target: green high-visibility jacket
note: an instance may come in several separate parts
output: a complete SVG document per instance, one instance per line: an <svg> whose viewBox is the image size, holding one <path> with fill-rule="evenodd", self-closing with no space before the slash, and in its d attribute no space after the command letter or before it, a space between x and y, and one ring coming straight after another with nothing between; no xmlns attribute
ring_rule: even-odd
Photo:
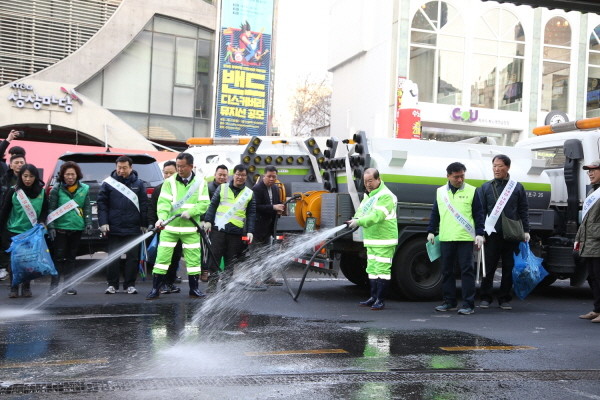
<svg viewBox="0 0 600 400"><path fill-rule="evenodd" d="M239 201L241 201L241 197L248 192L252 192L252 195L246 196L247 198L243 204L243 206L238 208L229 219L226 223L230 223L243 230L246 220L246 211L248 204L252 200L253 194L252 190L247 187L244 187L237 197L227 184L222 184L220 187L220 202L216 212L216 216L225 214Z"/></svg>
<svg viewBox="0 0 600 400"><path fill-rule="evenodd" d="M437 201L440 218L439 229L439 241L473 241L474 239L458 221L448 208L443 198L445 192L451 204L465 219L469 223L475 228L474 218L472 214L472 206L474 199L476 188L471 185L464 183L462 188L453 193L447 184L437 189Z"/></svg>
<svg viewBox="0 0 600 400"><path fill-rule="evenodd" d="M381 181L380 186L370 193L366 193L354 217L358 219L357 224L363 228L363 244L367 247L396 246L398 241L398 227L396 214L397 198Z"/></svg>
<svg viewBox="0 0 600 400"><path fill-rule="evenodd" d="M187 186L177 179L178 175L176 173L163 182L160 195L157 204L157 215L160 220L165 220L174 215L187 211L194 220L198 222L201 216L205 214L210 202L207 185L204 179L200 176L194 174L193 178L188 182ZM170 222L165 229L169 231L184 233L192 233L196 232L196 228L192 221L186 220L182 218L176 218L174 221ZM172 208L183 198L197 179L199 182L199 188L177 209Z"/></svg>

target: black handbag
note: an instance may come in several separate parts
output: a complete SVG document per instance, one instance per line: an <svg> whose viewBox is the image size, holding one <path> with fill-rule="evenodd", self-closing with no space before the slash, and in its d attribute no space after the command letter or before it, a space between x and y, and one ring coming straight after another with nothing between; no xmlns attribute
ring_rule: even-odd
<svg viewBox="0 0 600 400"><path fill-rule="evenodd" d="M524 232L523 225L521 220L514 220L510 218L506 217L503 210L501 215L502 231L504 240L510 241L519 242L524 240ZM493 189L496 200L497 201L499 196L498 196L495 185L492 183L491 185Z"/></svg>

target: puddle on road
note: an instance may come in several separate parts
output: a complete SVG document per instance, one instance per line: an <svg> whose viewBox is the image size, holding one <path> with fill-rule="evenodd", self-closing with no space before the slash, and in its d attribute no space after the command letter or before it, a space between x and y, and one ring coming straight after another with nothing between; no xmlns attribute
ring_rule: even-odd
<svg viewBox="0 0 600 400"><path fill-rule="evenodd" d="M447 330L408 330L398 331L366 329L358 321L323 321L249 314L242 312L235 313L215 331L204 332L202 327L194 326L189 322L196 310L188 304L121 304L90 308L70 308L57 313L46 312L28 316L24 321L17 318L7 323L5 318L0 326L0 369L3 379L35 382L45 379L63 379L103 377L172 377L315 372L417 370L430 369L478 369L477 361L471 352L447 352L439 348L443 346L501 346L506 344L475 335ZM106 363L93 360L108 359Z"/></svg>

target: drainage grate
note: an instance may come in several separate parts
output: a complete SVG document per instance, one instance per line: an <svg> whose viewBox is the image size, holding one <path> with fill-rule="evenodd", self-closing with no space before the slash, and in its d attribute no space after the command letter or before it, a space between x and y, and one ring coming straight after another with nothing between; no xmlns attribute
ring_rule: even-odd
<svg viewBox="0 0 600 400"><path fill-rule="evenodd" d="M199 378L170 378L101 380L36 383L16 383L0 382L0 394L78 393L142 390L158 390L170 387L229 386L257 386L284 385L308 383L326 383L331 384L381 382L418 382L451 381L455 382L464 381L491 381L495 382L508 381L514 382L543 381L557 381L561 380L574 381L600 381L600 370L548 370L526 371L475 371L453 370L403 370L387 372L360 372L305 374L282 374L227 376L206 376Z"/></svg>

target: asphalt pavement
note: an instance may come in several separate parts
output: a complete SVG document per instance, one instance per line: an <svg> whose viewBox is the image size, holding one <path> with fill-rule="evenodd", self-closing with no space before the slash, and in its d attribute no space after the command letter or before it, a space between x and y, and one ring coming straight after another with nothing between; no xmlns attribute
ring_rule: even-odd
<svg viewBox="0 0 600 400"><path fill-rule="evenodd" d="M151 285L148 280L137 283L139 294L103 294L106 287L102 274L98 274L77 286L77 296L61 295L35 313L25 309L47 295L48 281L43 279L32 284L32 299L0 297L0 396L11 398L54 398L70 393L77 398L221 398L230 399L299 398L322 399L336 398L493 399L534 398L557 399L597 399L600 392L600 364L594 350L600 326L577 318L591 309L591 297L588 287L570 288L564 281L536 291L525 300L513 300L513 311L502 310L496 305L467 316L433 311L438 302L411 302L398 299L387 300L385 311L374 311L356 305L367 293L344 279L327 279L311 274L297 303L292 300L285 286L271 287L265 292L248 292L240 284L206 299L189 299L186 280L181 285L183 293L163 295L156 301L144 300ZM9 293L6 281L0 283L0 293Z"/></svg>

